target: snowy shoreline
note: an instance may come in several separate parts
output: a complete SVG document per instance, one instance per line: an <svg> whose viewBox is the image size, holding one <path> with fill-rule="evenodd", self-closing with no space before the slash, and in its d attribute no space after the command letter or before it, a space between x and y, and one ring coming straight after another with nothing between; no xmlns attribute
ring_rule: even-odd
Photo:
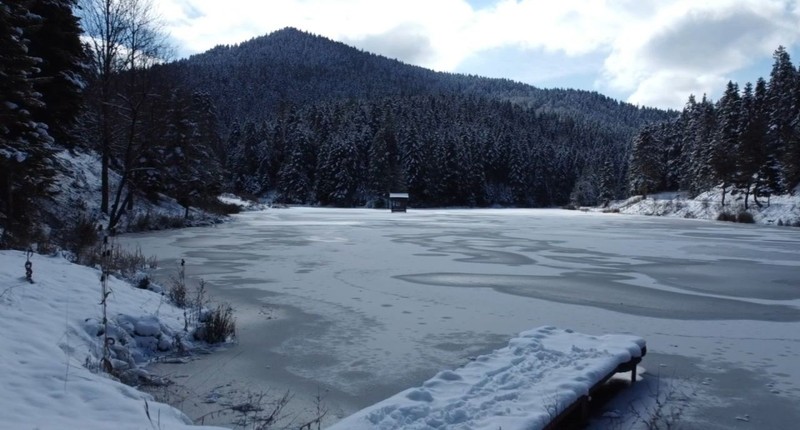
<svg viewBox="0 0 800 430"><path fill-rule="evenodd" d="M35 254L31 257L34 283L28 283L21 270L26 259L25 252L4 250L0 252L0 319L3 325L0 336L0 405L2 420L0 427L9 429L26 428L53 429L72 428L105 430L112 424L117 429L137 429L157 427L173 429L210 429L215 427L198 427L182 412L166 404L155 402L152 397L97 370L102 354L101 337L95 336L101 316L100 299L100 271L73 264L62 258ZM160 294L136 288L111 276L108 283L112 292L108 301L110 319L130 328L132 332L114 332L115 338L125 341L130 362L124 362L122 353L115 355L114 365L129 369L134 377L147 378L153 377L138 366L158 351L163 331L180 332L183 328L182 311L164 302ZM161 349L168 349L170 345L161 344Z"/></svg>
<svg viewBox="0 0 800 430"><path fill-rule="evenodd" d="M745 213L751 217L751 223L779 226L800 226L800 186L790 194L773 196L769 199L762 197L760 202L761 206L757 205L751 195L746 209L743 193L731 194L730 190L725 197L725 205L722 204L722 192L719 188L700 194L694 198L689 198L685 192L663 192L646 196L634 196L625 200L612 202L606 207L592 207L585 210L596 212L617 213L628 215L639 215L720 221L720 215L732 217Z"/></svg>

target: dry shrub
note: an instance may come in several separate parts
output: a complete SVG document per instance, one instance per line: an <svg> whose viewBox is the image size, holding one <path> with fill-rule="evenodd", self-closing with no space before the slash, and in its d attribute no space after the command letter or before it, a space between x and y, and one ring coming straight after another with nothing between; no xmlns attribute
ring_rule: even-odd
<svg viewBox="0 0 800 430"><path fill-rule="evenodd" d="M102 246L95 246L90 253L77 262L92 267L105 265L104 270L109 273L124 279L133 280L139 272L157 267L157 260L155 256L146 257L139 246L130 251L121 247L119 244L110 245L109 254L105 261L102 257Z"/></svg>
<svg viewBox="0 0 800 430"><path fill-rule="evenodd" d="M736 215L733 214L728 212L720 212L717 218L718 221L735 222L736 222Z"/></svg>
<svg viewBox="0 0 800 430"><path fill-rule="evenodd" d="M195 333L195 337L199 340L212 344L225 342L229 339L235 337L235 319L233 315L233 310L231 306L227 304L219 305L207 314L204 319L203 324Z"/></svg>
<svg viewBox="0 0 800 430"><path fill-rule="evenodd" d="M167 294L169 299L171 303L177 307L182 309L187 307L188 303L188 294L186 285L185 281L182 277L180 278L172 278L170 286Z"/></svg>
<svg viewBox="0 0 800 430"><path fill-rule="evenodd" d="M736 217L736 221L740 223L747 223L751 224L756 222L755 221L753 216L750 212L742 211L738 213Z"/></svg>

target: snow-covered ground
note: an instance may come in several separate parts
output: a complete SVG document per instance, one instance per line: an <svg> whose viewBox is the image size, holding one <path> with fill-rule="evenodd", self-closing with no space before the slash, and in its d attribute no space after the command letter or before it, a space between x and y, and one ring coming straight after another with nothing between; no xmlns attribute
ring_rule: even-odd
<svg viewBox="0 0 800 430"><path fill-rule="evenodd" d="M326 425L424 382L445 370L459 369L477 356L502 348L519 333L545 324L592 335L629 334L645 338L648 348L642 384L623 392L596 428L612 427L631 417L629 406L647 397L678 404L680 422L707 429L794 428L800 417L800 282L800 230L794 228L561 210L412 210L406 213L359 209L292 208L239 214L233 222L211 227L124 236L123 243L158 257L165 267L185 257L190 278L206 280L212 294L232 303L237 310L238 345L186 365L156 365L156 371L165 372L200 396L225 394L240 389L293 391L296 408L313 408L315 396L321 395L327 407ZM189 403L184 410L192 417L198 414Z"/></svg>
<svg viewBox="0 0 800 430"><path fill-rule="evenodd" d="M178 429L193 428L188 417L173 407L153 401L152 397L117 381L97 371L102 355L102 337L97 335L102 320L100 274L97 270L73 264L62 258L37 255L31 256L34 284L25 279L26 254L18 251L0 251L0 381L0 429L80 429L84 430L131 429ZM113 363L117 370L128 370L127 378L150 377L147 372L137 367L159 352L172 349L176 334L183 330L183 313L165 302L160 294L135 288L112 277L108 283L112 292L108 299L109 331L116 340Z"/></svg>
<svg viewBox="0 0 800 430"><path fill-rule="evenodd" d="M47 211L59 222L69 222L82 218L107 225L108 219L100 210L100 164L99 155L91 152L73 152L62 150L56 154L57 161L63 166L65 174L58 174L55 179L55 193L53 203ZM184 208L174 199L160 194L159 202L151 202L141 196L134 197L134 207L126 211L116 231L137 231L168 228L170 223L176 220L183 220ZM192 207L188 219L184 221L186 225L210 225L221 221L222 218ZM110 204L114 205L114 199L120 176L111 170L109 177L112 194ZM253 204L236 198L235 203L248 207Z"/></svg>
<svg viewBox="0 0 800 430"><path fill-rule="evenodd" d="M687 193L667 192L650 195L646 198L635 196L623 201L612 202L607 208L591 208L595 211L617 211L623 214L661 216L697 219L717 220L722 211L734 216L740 213L747 212L752 216L755 223L771 225L800 226L800 186L792 194L772 196L768 199L764 197L759 198L760 207L753 201L753 197L749 195L747 209L745 209L745 196L741 192L732 195L729 190L725 198L725 203L723 207L721 188L699 194L696 198L688 198Z"/></svg>
<svg viewBox="0 0 800 430"><path fill-rule="evenodd" d="M242 198L233 194L226 193L219 196L218 198L222 203L229 204L238 206L242 211L264 210L270 206L268 205L248 200Z"/></svg>

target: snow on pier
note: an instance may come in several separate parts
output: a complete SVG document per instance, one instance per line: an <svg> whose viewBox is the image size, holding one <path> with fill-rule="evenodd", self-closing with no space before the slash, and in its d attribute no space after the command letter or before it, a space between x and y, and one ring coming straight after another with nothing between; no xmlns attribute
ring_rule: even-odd
<svg viewBox="0 0 800 430"><path fill-rule="evenodd" d="M645 341L639 337L627 335L613 335L593 336L550 327L542 327L521 333L510 341L508 346L477 358L462 368L440 372L419 387L408 389L356 413L331 426L330 430L449 429L497 430L532 429L545 429L562 419L565 413L583 404L593 389L618 372L633 371L634 380L636 365L646 352Z"/></svg>

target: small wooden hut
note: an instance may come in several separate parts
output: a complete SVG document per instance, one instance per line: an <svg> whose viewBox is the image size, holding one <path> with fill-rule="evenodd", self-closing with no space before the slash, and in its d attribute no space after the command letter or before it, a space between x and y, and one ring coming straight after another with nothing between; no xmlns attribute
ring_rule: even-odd
<svg viewBox="0 0 800 430"><path fill-rule="evenodd" d="M391 208L391 212L406 212L408 203L409 197L408 193L389 193L389 207Z"/></svg>

